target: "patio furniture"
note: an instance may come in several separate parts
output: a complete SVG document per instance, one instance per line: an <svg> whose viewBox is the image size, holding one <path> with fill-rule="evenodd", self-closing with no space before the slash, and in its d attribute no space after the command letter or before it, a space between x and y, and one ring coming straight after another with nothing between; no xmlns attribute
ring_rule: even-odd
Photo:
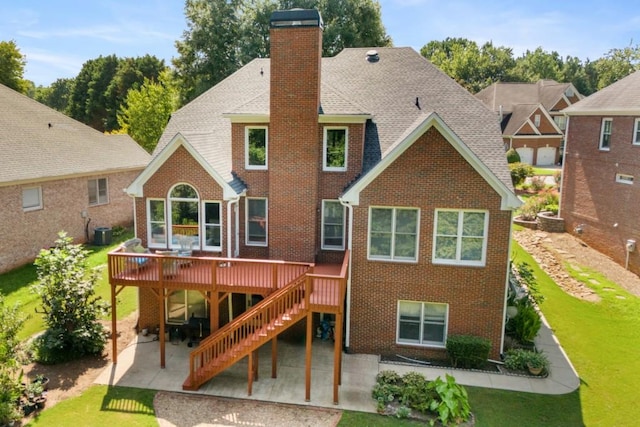
<svg viewBox="0 0 640 427"><path fill-rule="evenodd" d="M177 258L170 258L161 260L162 264L163 277L173 277L177 275L179 266ZM163 250L161 251L156 251L157 255L176 257L178 256L178 250Z"/></svg>
<svg viewBox="0 0 640 427"><path fill-rule="evenodd" d="M137 238L133 238L121 243L120 250L125 253L129 253L150 254L150 250L148 248L144 248L141 243L141 239ZM126 261L128 270L136 271L147 266L149 262L149 257L129 257Z"/></svg>

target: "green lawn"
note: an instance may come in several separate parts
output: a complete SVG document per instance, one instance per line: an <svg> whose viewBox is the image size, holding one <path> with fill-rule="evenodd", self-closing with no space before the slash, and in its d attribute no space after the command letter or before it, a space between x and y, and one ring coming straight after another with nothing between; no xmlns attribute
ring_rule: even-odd
<svg viewBox="0 0 640 427"><path fill-rule="evenodd" d="M537 167L533 167L535 177L536 176L553 176L556 172L562 170L557 168L556 169L552 168L545 168Z"/></svg>
<svg viewBox="0 0 640 427"><path fill-rule="evenodd" d="M582 269L572 271L573 276L584 282L603 298L600 303L589 303L567 295L541 270L529 255L514 242L513 258L516 263L527 262L533 269L540 291L546 296L541 308L580 375L582 384L579 390L565 395L542 395L472 387L467 387L477 427L490 426L635 426L640 418L640 407L637 403L638 390L640 390L640 358L638 354L640 339L640 298L633 296L595 272ZM153 415L152 401L155 391L103 386L94 386L81 396L61 403L43 412L32 425L64 425L61 420L73 419L77 425L98 426L119 424L138 426L157 425ZM339 426L414 426L418 423L373 414L345 411ZM32 281L31 273L21 271L22 278ZM100 255L104 249L100 249L91 257ZM0 278L4 290L4 276ZM119 304L119 313L124 311Z"/></svg>
<svg viewBox="0 0 640 427"><path fill-rule="evenodd" d="M24 339L46 328L43 320L43 316L35 311L40 305L40 298L31 291L31 285L35 283L37 279L36 267L32 264L28 264L22 267L0 275L0 291L5 297L5 303L9 306L20 302L23 312L30 316L25 322L19 334L19 339ZM114 243L109 246L97 246L87 245L86 249L90 252L88 263L92 268L101 267L100 277L96 290L96 294L107 301L110 301L110 288L108 281L106 265L107 259L107 253L113 249L121 242L133 236L129 233L114 239ZM135 287L127 287L118 296L117 314L119 319L127 316L137 309L138 303L138 294Z"/></svg>

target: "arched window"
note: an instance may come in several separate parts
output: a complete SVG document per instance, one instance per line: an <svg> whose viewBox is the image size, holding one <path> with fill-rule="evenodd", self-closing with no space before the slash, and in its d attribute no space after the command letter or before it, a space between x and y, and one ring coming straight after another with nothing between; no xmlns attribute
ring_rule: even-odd
<svg viewBox="0 0 640 427"><path fill-rule="evenodd" d="M171 220L171 247L178 247L180 244L176 236L189 236L193 238L193 248L200 247L199 234L199 198L195 189L191 186L187 184L177 184L169 191L169 216Z"/></svg>

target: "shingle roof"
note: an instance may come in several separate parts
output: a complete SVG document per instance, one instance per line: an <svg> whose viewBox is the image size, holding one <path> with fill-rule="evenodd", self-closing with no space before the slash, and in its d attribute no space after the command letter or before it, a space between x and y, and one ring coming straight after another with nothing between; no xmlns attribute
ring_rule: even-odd
<svg viewBox="0 0 640 427"><path fill-rule="evenodd" d="M323 114L369 114L373 118L366 123L364 171L368 170L385 156L391 146L427 111L435 112L507 188L512 189L510 174L507 166L499 124L494 113L467 91L410 48L377 48L380 60L376 62L366 61L366 53L370 48L344 49L338 56L322 59L321 105ZM256 59L178 111L174 113L154 153L155 156L179 131L210 164L217 163L226 170L217 170L226 179L231 180L231 140L229 119L222 116L226 113L268 113L269 75L269 59ZM190 140L190 132L208 136Z"/></svg>
<svg viewBox="0 0 640 427"><path fill-rule="evenodd" d="M569 115L573 115L593 113L619 114L628 115L640 115L640 70L635 72L624 78L598 91L562 111Z"/></svg>
<svg viewBox="0 0 640 427"><path fill-rule="evenodd" d="M0 150L3 154L0 170L0 185L68 176L110 172L116 170L143 169L150 159L150 155L127 135L106 135L13 90L0 84Z"/></svg>
<svg viewBox="0 0 640 427"><path fill-rule="evenodd" d="M518 104L513 107L513 109L503 130L503 135L515 135L515 134L531 116L535 110L539 107L540 104Z"/></svg>
<svg viewBox="0 0 640 427"><path fill-rule="evenodd" d="M522 104L541 104L549 111L555 106L565 92L572 85L569 83L559 83L553 80L540 80L535 83L507 82L498 82L491 85L474 95L487 105L492 110L498 112L501 106L504 113L512 112L515 105Z"/></svg>

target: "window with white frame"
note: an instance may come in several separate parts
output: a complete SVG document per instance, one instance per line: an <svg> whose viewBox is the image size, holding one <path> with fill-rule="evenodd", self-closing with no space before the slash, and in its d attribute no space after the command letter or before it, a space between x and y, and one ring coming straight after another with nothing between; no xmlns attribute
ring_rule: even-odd
<svg viewBox="0 0 640 427"><path fill-rule="evenodd" d="M432 262L440 264L450 264L476 266L484 266L486 261L486 255L488 220L489 215L487 211L439 209L435 211L435 219Z"/></svg>
<svg viewBox="0 0 640 427"><path fill-rule="evenodd" d="M322 225L321 230L322 236L322 249L337 250L344 250L345 246L345 212L346 208L338 200L322 200Z"/></svg>
<svg viewBox="0 0 640 427"><path fill-rule="evenodd" d="M324 127L323 152L323 170L328 171L345 171L347 167L348 139L348 128L344 127Z"/></svg>
<svg viewBox="0 0 640 427"><path fill-rule="evenodd" d="M566 116L562 115L556 115L555 117L554 115L554 120L559 128L560 130L564 131L566 128Z"/></svg>
<svg viewBox="0 0 640 427"><path fill-rule="evenodd" d="M411 344L429 346L445 347L447 332L448 308L447 304L423 302L411 301L398 301L397 334L397 344Z"/></svg>
<svg viewBox="0 0 640 427"><path fill-rule="evenodd" d="M43 208L42 197L42 190L40 186L36 187L23 188L22 192L22 206L24 211L28 211L39 210Z"/></svg>
<svg viewBox="0 0 640 427"><path fill-rule="evenodd" d="M541 122L541 118L540 114L536 114L535 116L534 114L534 125L537 127L539 127Z"/></svg>
<svg viewBox="0 0 640 427"><path fill-rule="evenodd" d="M165 199L147 199L147 226L149 247L166 247L167 237L166 222Z"/></svg>
<svg viewBox="0 0 640 427"><path fill-rule="evenodd" d="M630 185L633 184L634 178L632 175L617 173L616 176L616 182Z"/></svg>
<svg viewBox="0 0 640 427"><path fill-rule="evenodd" d="M221 211L222 207L220 202L215 202L205 201L203 204L204 222L203 220L204 232L204 247L206 250L221 251L222 247L222 216Z"/></svg>
<svg viewBox="0 0 640 427"><path fill-rule="evenodd" d="M267 246L267 235L268 225L267 198L246 198L246 245L263 246Z"/></svg>
<svg viewBox="0 0 640 427"><path fill-rule="evenodd" d="M183 245L185 241L180 239L192 238L192 247L200 248L199 233L200 216L199 213L199 197L197 192L192 185L181 183L174 186L169 193L169 211L167 216L170 220L171 224L170 237L171 235L170 247L177 248ZM184 238L179 236L185 236Z"/></svg>
<svg viewBox="0 0 640 427"><path fill-rule="evenodd" d="M378 260L411 261L416 261L418 256L419 209L415 208L402 208L370 207L369 216L369 227L368 258Z"/></svg>
<svg viewBox="0 0 640 427"><path fill-rule="evenodd" d="M92 179L88 180L88 192L89 206L104 204L108 203L108 197L107 178L100 178L98 179Z"/></svg>
<svg viewBox="0 0 640 427"><path fill-rule="evenodd" d="M268 162L268 131L267 127L245 127L245 165L247 169L266 170Z"/></svg>
<svg viewBox="0 0 640 427"><path fill-rule="evenodd" d="M601 150L609 150L610 148L611 137L612 129L612 118L606 118L602 120L600 139L599 148Z"/></svg>
<svg viewBox="0 0 640 427"><path fill-rule="evenodd" d="M640 145L640 118L636 118L634 124L633 138L632 143L635 145Z"/></svg>
<svg viewBox="0 0 640 427"><path fill-rule="evenodd" d="M168 324L184 325L185 321L188 321L191 317L198 318L202 320L209 318L209 311L207 301L200 291L184 290L176 290L169 295L165 300L166 310L166 320ZM208 322L203 328L209 328Z"/></svg>

